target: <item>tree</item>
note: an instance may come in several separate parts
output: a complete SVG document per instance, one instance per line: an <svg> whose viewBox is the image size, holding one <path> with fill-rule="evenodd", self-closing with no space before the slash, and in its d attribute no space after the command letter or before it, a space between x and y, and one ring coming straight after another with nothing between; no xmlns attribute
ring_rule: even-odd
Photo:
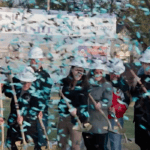
<svg viewBox="0 0 150 150"><path fill-rule="evenodd" d="M118 15L118 22L122 22L122 24L123 24L127 27L130 32L131 36L134 39L132 40L136 40L140 43L141 43L144 49L148 46L150 45L150 25L149 27L150 19L150 2L147 0L142 1L140 0L130 0L130 4L128 4L129 8L125 11L121 11Z"/></svg>

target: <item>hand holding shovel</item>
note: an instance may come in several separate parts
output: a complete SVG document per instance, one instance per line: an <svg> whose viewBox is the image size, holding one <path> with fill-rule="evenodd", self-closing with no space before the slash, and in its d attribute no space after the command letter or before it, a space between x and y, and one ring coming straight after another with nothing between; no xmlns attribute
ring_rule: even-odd
<svg viewBox="0 0 150 150"><path fill-rule="evenodd" d="M122 128L122 127L115 114L115 109L116 108L112 107L108 110L110 110L111 115L114 119L117 124L117 125L119 128L119 133L123 133L123 135L126 131L126 129Z"/></svg>
<svg viewBox="0 0 150 150"><path fill-rule="evenodd" d="M108 123L109 128L108 131L111 132L118 134L121 134L116 132L117 131L112 130L112 127L110 122L108 118L105 114L102 109L99 108L98 111L101 113ZM97 106L97 104L93 97L92 98L91 94L89 94L89 97L93 103L96 108Z"/></svg>
<svg viewBox="0 0 150 150"><path fill-rule="evenodd" d="M85 132L88 131L93 127L88 123L84 124L85 128L83 127L81 122L76 114L77 113L73 113L72 111L72 113L77 121L78 122L78 126L74 126L73 129L73 130L77 130L81 132ZM69 108L70 111L71 109L71 107L67 100L67 99L62 92L61 90L60 93L61 97L62 96L66 103L68 108Z"/></svg>
<svg viewBox="0 0 150 150"><path fill-rule="evenodd" d="M128 139L125 133L123 133L123 132L124 130L123 129L123 128L119 122L114 112L111 112L113 117L114 117L115 121L117 124L120 130L122 130L123 136L124 136L125 140L125 143L123 143L124 146L130 150L138 150L139 148L139 146L129 140Z"/></svg>
<svg viewBox="0 0 150 150"><path fill-rule="evenodd" d="M46 137L48 150L51 150L49 142L49 139L44 125L42 119L43 115L41 111L38 116L40 124L42 128L43 132Z"/></svg>
<svg viewBox="0 0 150 150"><path fill-rule="evenodd" d="M15 105L17 113L17 115L20 119L20 112L17 98L15 90L13 83L13 81L11 76L10 74L10 78L13 94L14 92L13 96L14 96ZM23 149L26 150L27 150L27 144L25 140L25 136L23 131L23 127L22 124L19 124L22 138L23 140ZM20 123L21 121L21 120L19 121ZM22 120L22 121L23 121L24 120Z"/></svg>

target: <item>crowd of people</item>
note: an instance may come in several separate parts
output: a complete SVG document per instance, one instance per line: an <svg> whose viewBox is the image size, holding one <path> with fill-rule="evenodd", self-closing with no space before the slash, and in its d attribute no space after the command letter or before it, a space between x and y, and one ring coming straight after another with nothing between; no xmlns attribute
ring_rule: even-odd
<svg viewBox="0 0 150 150"><path fill-rule="evenodd" d="M122 75L125 71L125 67L123 61L118 58L113 58L107 62L103 62L102 60L94 59L89 63L85 58L79 56L74 58L69 65L71 66L68 76L59 81L56 85L66 98L70 105L70 108L60 93L61 97L58 106L59 118L57 130L58 149L65 150L70 137L71 142L71 150L80 150L81 139L83 138L85 146L88 150L108 150L107 144L109 138L111 150L121 150L121 143L122 135L109 130L108 122L104 117L100 110L108 117L112 127L115 131L119 129L116 119L117 118L122 128L124 123L123 117L131 101L135 100L134 112L135 134L135 143L143 150L150 150L150 98L149 93L144 91L143 86L148 92L150 89L150 47L148 47L141 56L140 61L142 66L138 73L138 78L134 77L134 84L130 87L123 77ZM29 56L30 66L28 66L20 73L15 75L11 81L11 70L4 84L2 84L2 91L7 97L11 98L10 113L8 120L8 126L6 144L11 150L17 150L15 142L22 139L20 129L20 125L23 125L26 142L34 141L34 150L41 150L43 146L47 146L47 142L38 119L42 118L46 130L48 126L48 109L52 84L52 80L47 71L42 68L42 61L44 57L42 49L34 46L29 52ZM86 123L91 124L91 129L82 132L74 128L79 125L76 116L77 115L82 124L83 128L86 128ZM96 102L95 106L89 97L89 93ZM18 100L18 105L15 101L15 93ZM0 118L1 125L4 123L4 119ZM15 90L12 89L12 80ZM17 114L17 109L19 110L19 114Z"/></svg>

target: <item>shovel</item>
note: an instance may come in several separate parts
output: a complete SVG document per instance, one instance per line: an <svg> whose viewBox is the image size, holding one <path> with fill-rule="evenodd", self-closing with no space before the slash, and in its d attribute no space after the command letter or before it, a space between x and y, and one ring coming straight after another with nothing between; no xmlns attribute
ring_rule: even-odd
<svg viewBox="0 0 150 150"><path fill-rule="evenodd" d="M110 122L108 118L105 114L102 109L99 108L98 112L99 111L101 113L108 123L109 129L105 129L108 130L110 132L117 134L122 134L118 132L117 132L114 130L112 130L112 127ZM95 106L96 106L96 102L93 97L92 97L90 93L89 92L89 97L93 103L94 105Z"/></svg>
<svg viewBox="0 0 150 150"><path fill-rule="evenodd" d="M49 142L49 140L45 127L43 123L42 118L39 117L39 121L42 128L43 132L44 133L46 137L48 150L51 150Z"/></svg>
<svg viewBox="0 0 150 150"><path fill-rule="evenodd" d="M117 124L119 128L119 133L120 133L124 134L126 131L126 129L124 127L123 129L119 121L118 120L118 119L115 114L115 112L114 114L111 110L112 118L113 116L114 120Z"/></svg>
<svg viewBox="0 0 150 150"><path fill-rule="evenodd" d="M1 109L1 114L0 112L2 119L3 117L3 100L1 98L2 98L2 94L1 83L0 84L0 103ZM2 123L1 126L2 134L1 138L2 138L1 146L1 150L4 150L4 123Z"/></svg>
<svg viewBox="0 0 150 150"><path fill-rule="evenodd" d="M13 81L11 75L10 76L10 81L12 85L10 86L12 86L12 90L14 94L13 93L15 104L16 109L17 113L17 117L18 116L20 115L18 102L15 90L13 83ZM23 131L23 127L22 124L19 124L22 138L23 140L23 149L26 150L27 150L27 144L25 140L25 136Z"/></svg>
<svg viewBox="0 0 150 150"><path fill-rule="evenodd" d="M133 142L129 140L128 139L125 133L123 133L123 135L125 139L125 143L123 143L124 146L130 150L138 150L139 148L140 147ZM114 116L115 121L117 124L119 128L119 129L124 131L116 116L117 115L113 114Z"/></svg>
<svg viewBox="0 0 150 150"><path fill-rule="evenodd" d="M89 131L92 127L93 126L88 123L85 123L84 125L85 127L82 126L82 124L77 115L76 115L74 116L78 123L78 126L74 126L73 129L74 130L80 131L81 132L85 132ZM60 92L61 96L62 96L66 103L68 108L71 109L71 107L67 100L67 99L62 92L61 90Z"/></svg>

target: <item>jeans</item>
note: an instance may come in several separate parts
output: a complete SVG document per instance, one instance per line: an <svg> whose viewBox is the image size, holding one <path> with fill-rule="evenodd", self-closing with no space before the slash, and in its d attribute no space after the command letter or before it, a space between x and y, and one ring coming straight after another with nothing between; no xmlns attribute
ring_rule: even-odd
<svg viewBox="0 0 150 150"><path fill-rule="evenodd" d="M110 140L110 145L111 149L109 150L121 150L121 143L122 135L113 133L112 132L108 132L107 138L106 141L106 146L108 142L108 137ZM112 126L112 128L113 130L116 125L117 127L117 123L113 120L115 119L110 119L111 124ZM124 118L120 118L118 119L122 127L123 127L124 122L123 119ZM108 148L104 149L107 150L108 150Z"/></svg>
<svg viewBox="0 0 150 150"><path fill-rule="evenodd" d="M44 134L41 126L39 120L37 120L37 124L38 136L38 141L39 147L43 146L47 146L47 141ZM47 115L48 114L43 113L43 117L42 120L46 130L47 131L48 122Z"/></svg>

